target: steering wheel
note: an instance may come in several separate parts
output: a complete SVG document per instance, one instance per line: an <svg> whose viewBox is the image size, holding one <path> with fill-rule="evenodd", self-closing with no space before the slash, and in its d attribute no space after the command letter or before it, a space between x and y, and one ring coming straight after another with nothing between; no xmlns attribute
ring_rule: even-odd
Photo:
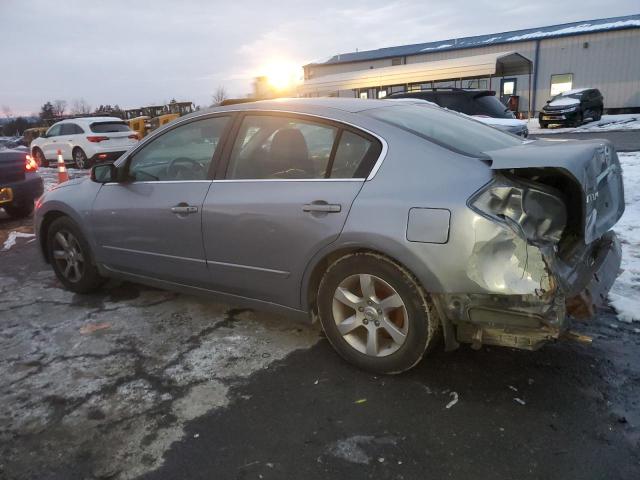
<svg viewBox="0 0 640 480"><path fill-rule="evenodd" d="M205 178L206 174L204 167L197 161L186 157L179 157L170 162L167 168L167 177L173 179L179 180L182 179L186 180L195 179L200 179Z"/></svg>
<svg viewBox="0 0 640 480"><path fill-rule="evenodd" d="M271 174L271 178L294 179L298 179L311 178L308 172L304 170L296 168L292 168L290 169L284 170Z"/></svg>

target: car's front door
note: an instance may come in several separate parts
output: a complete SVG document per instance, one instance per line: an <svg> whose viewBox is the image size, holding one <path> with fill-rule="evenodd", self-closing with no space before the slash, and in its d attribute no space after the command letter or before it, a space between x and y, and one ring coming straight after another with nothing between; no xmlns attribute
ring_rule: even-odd
<svg viewBox="0 0 640 480"><path fill-rule="evenodd" d="M62 123L61 126L60 135L57 142L57 148L62 151L63 157L66 161L70 161L73 159L72 152L73 146L77 144L77 139L78 131L80 127L73 123Z"/></svg>
<svg viewBox="0 0 640 480"><path fill-rule="evenodd" d="M221 165L225 173L224 179L215 180L206 197L203 209L203 234L207 261L214 289L295 308L300 305L300 283L305 268L313 255L326 245L336 240L342 229L352 203L381 151L380 141L362 132L336 124L309 117L278 114L251 114L244 115L238 125L234 143L230 146L226 164Z"/></svg>
<svg viewBox="0 0 640 480"><path fill-rule="evenodd" d="M98 260L112 270L193 286L206 286L209 280L202 241L201 219L203 202L211 184L211 167L230 120L228 115L196 120L177 126L134 151L119 168L123 168L129 181L105 184L99 191L92 209L92 226L94 230Z"/></svg>
<svg viewBox="0 0 640 480"><path fill-rule="evenodd" d="M46 159L51 161L56 160L57 156L58 142L60 139L61 124L56 124L49 129L46 134L46 138L43 138L42 149L44 155Z"/></svg>

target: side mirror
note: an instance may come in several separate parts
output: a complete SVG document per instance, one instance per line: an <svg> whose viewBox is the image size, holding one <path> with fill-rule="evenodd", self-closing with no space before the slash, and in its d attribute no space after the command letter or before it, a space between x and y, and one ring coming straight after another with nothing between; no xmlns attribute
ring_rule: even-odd
<svg viewBox="0 0 640 480"><path fill-rule="evenodd" d="M116 166L112 163L107 163L103 164L94 165L91 170L91 180L98 183L118 182L117 174L117 170Z"/></svg>

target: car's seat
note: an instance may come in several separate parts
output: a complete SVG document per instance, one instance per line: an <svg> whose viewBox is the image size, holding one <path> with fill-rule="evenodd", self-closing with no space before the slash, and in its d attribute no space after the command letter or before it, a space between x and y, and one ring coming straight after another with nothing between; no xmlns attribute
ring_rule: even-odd
<svg viewBox="0 0 640 480"><path fill-rule="evenodd" d="M306 141L302 133L297 128L285 128L276 132L272 139L270 150L268 163L266 167L267 178L315 178L315 173L313 163L309 157L309 153Z"/></svg>

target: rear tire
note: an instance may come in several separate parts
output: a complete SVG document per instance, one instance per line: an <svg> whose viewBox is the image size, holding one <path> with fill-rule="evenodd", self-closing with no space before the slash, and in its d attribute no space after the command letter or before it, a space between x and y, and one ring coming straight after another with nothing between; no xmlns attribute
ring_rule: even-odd
<svg viewBox="0 0 640 480"><path fill-rule="evenodd" d="M90 247L79 227L68 217L60 217L51 224L47 233L47 255L57 277L67 289L77 293L88 293L96 290L104 283L105 279L101 277L95 265Z"/></svg>
<svg viewBox="0 0 640 480"><path fill-rule="evenodd" d="M81 148L77 147L73 150L72 154L75 165L78 169L84 169L89 168L89 161L84 151Z"/></svg>
<svg viewBox="0 0 640 480"><path fill-rule="evenodd" d="M46 167L50 166L48 161L44 156L43 152L38 148L34 149L34 157L37 164L41 167Z"/></svg>
<svg viewBox="0 0 640 480"><path fill-rule="evenodd" d="M32 213L34 209L34 205L33 201L24 204L16 205L6 205L3 207L5 211L11 218L15 219L19 219L27 217Z"/></svg>
<svg viewBox="0 0 640 480"><path fill-rule="evenodd" d="M369 252L348 255L339 259L328 268L321 281L318 294L318 308L320 320L329 342L343 358L362 369L380 374L395 374L408 370L417 364L428 350L438 342L440 323L430 298L413 275L403 267L385 256Z"/></svg>

